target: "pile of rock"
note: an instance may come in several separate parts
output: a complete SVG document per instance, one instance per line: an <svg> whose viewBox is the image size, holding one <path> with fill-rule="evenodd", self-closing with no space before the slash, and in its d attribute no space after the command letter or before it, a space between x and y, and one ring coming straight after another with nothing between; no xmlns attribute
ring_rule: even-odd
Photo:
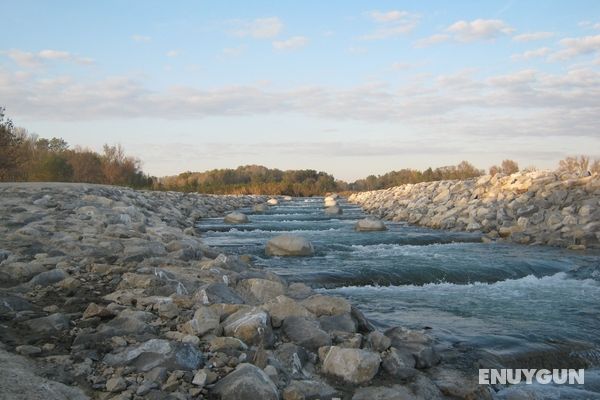
<svg viewBox="0 0 600 400"><path fill-rule="evenodd" d="M325 209L324 210L325 214L332 215L339 215L343 213L343 212L342 208L338 205L337 199L340 197L336 194L332 194L324 198L324 205Z"/></svg>
<svg viewBox="0 0 600 400"><path fill-rule="evenodd" d="M0 361L11 368L0 368L0 387L7 398L82 399L252 399L365 398L394 399L400 392L405 399L489 398L489 393L473 379L443 368L434 344L424 332L397 328L381 332L374 329L364 316L345 299L318 294L302 283L288 283L275 274L252 266L246 257L221 255L203 244L191 227L197 217L222 215L238 207L248 207L267 199L255 196L223 197L157 192L141 192L108 186L45 184L1 184L0 189L0 289Z"/></svg>
<svg viewBox="0 0 600 400"><path fill-rule="evenodd" d="M385 219L396 221L406 221L410 223L434 228L485 232L487 239L504 239L523 244L543 244L580 249L600 247L600 176L596 175L584 177L562 175L546 171L521 172L508 176L500 174L461 181L442 181L403 185L385 190L356 193L350 196L348 200L360 205L368 212Z"/></svg>

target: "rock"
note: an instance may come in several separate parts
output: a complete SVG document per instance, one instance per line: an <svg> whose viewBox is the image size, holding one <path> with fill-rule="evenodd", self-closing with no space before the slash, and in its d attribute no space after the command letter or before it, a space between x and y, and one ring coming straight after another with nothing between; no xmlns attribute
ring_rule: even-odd
<svg viewBox="0 0 600 400"><path fill-rule="evenodd" d="M269 207L265 204L257 204L253 206L253 212L256 213L263 213L267 212L268 208Z"/></svg>
<svg viewBox="0 0 600 400"><path fill-rule="evenodd" d="M0 365L5 366L0 369L0 399L7 400L86 400L90 399L83 391L75 387L70 387L58 382L52 381L35 374L36 367L24 357L12 354L0 349Z"/></svg>
<svg viewBox="0 0 600 400"><path fill-rule="evenodd" d="M244 304L244 299L227 285L222 283L212 283L201 288L194 294L194 298L200 303L206 305L219 303L234 304Z"/></svg>
<svg viewBox="0 0 600 400"><path fill-rule="evenodd" d="M332 207L337 206L337 202L336 199L330 197L326 197L324 200L324 206L327 207Z"/></svg>
<svg viewBox="0 0 600 400"><path fill-rule="evenodd" d="M237 287L238 291L244 295L250 303L261 304L273 299L278 296L285 294L285 286L279 282L257 278L250 278L242 281Z"/></svg>
<svg viewBox="0 0 600 400"><path fill-rule="evenodd" d="M224 222L234 224L240 224L249 223L249 221L248 217L244 214L240 212L234 212L227 214L224 219Z"/></svg>
<svg viewBox="0 0 600 400"><path fill-rule="evenodd" d="M39 274L32 278L29 282L30 285L35 286L35 285L48 286L61 281L69 276L66 272L59 268L44 272Z"/></svg>
<svg viewBox="0 0 600 400"><path fill-rule="evenodd" d="M273 340L272 331L268 313L262 309L254 307L249 309L242 309L229 316L222 324L225 335L235 337L241 340L248 345L258 345L262 344L266 346L270 346Z"/></svg>
<svg viewBox="0 0 600 400"><path fill-rule="evenodd" d="M106 307L100 306L95 303L90 303L86 309L83 314L83 318L86 319L96 317L105 318L114 316L114 314L110 309L109 311Z"/></svg>
<svg viewBox="0 0 600 400"><path fill-rule="evenodd" d="M263 305L263 308L268 312L271 317L272 326L276 328L280 327L285 319L294 316L314 318L314 315L304 307L292 299L288 297L281 295Z"/></svg>
<svg viewBox="0 0 600 400"><path fill-rule="evenodd" d="M114 378L108 379L106 383L106 390L109 392L121 392L127 388L127 383L124 378L120 377L116 377Z"/></svg>
<svg viewBox="0 0 600 400"><path fill-rule="evenodd" d="M338 206L329 206L324 209L325 214L332 215L339 215L343 214L343 210Z"/></svg>
<svg viewBox="0 0 600 400"><path fill-rule="evenodd" d="M281 235L275 237L267 242L265 252L268 256L310 256L314 254L314 249L311 243L306 239L302 237L290 235Z"/></svg>
<svg viewBox="0 0 600 400"><path fill-rule="evenodd" d="M350 384L364 384L370 381L378 372L381 361L379 354L367 350L343 348L332 346L327 353L323 361L322 371L326 374L339 378Z"/></svg>
<svg viewBox="0 0 600 400"><path fill-rule="evenodd" d="M416 375L417 371L415 369L416 364L415 359L412 355L407 352L402 352L393 347L382 353L382 367L387 374L393 377L401 379L409 379Z"/></svg>
<svg viewBox="0 0 600 400"><path fill-rule="evenodd" d="M220 328L220 316L211 308L204 306L200 306L195 312L193 318L182 326L182 331L191 335L203 336L208 333L216 333Z"/></svg>
<svg viewBox="0 0 600 400"><path fill-rule="evenodd" d="M172 319L176 317L180 314L180 310L178 306L174 302L170 301L166 302L162 302L158 304L158 313L160 317L167 319Z"/></svg>
<svg viewBox="0 0 600 400"><path fill-rule="evenodd" d="M189 344L172 342L161 339L152 339L137 345L134 345L116 353L110 353L105 356L103 362L111 366L124 366L129 365L133 367L138 371L145 372L160 366L170 370L193 370L203 365L203 354L193 346Z"/></svg>
<svg viewBox="0 0 600 400"><path fill-rule="evenodd" d="M254 400L258 399L265 400L279 400L279 394L277 388L267 374L252 364L242 363L237 366L236 369L218 382L211 391L212 394L217 396L222 400Z"/></svg>
<svg viewBox="0 0 600 400"><path fill-rule="evenodd" d="M325 383L314 380L292 380L289 384L283 391L283 400L331 400L335 398L341 398L341 395L332 387Z"/></svg>
<svg viewBox="0 0 600 400"><path fill-rule="evenodd" d="M381 387L371 386L357 389L352 398L352 400L421 400L421 398L416 396L406 387L399 385L393 385L390 387Z"/></svg>
<svg viewBox="0 0 600 400"><path fill-rule="evenodd" d="M18 346L15 348L16 352L20 354L25 356L29 356L39 354L43 351L39 348L40 347L29 345L20 345L22 346Z"/></svg>
<svg viewBox="0 0 600 400"><path fill-rule="evenodd" d="M319 323L315 320L306 317L296 316L290 316L283 321L283 331L288 338L293 342L301 346L314 351L323 346L327 346L331 344L331 339L328 333L321 329Z"/></svg>
<svg viewBox="0 0 600 400"><path fill-rule="evenodd" d="M283 197L283 200L286 201L291 201L294 199L292 198L294 197L290 196L287 195Z"/></svg>
<svg viewBox="0 0 600 400"><path fill-rule="evenodd" d="M32 332L40 334L46 334L50 335L58 333L64 330L69 329L70 325L70 319L65 315L60 313L56 313L50 315L46 317L37 318L29 320L24 323Z"/></svg>
<svg viewBox="0 0 600 400"><path fill-rule="evenodd" d="M338 331L349 332L353 333L357 331L357 326L356 322L352 319L350 313L345 313L343 314L334 315L332 316L328 315L324 315L318 318L320 324L323 330L327 332Z"/></svg>
<svg viewBox="0 0 600 400"><path fill-rule="evenodd" d="M191 383L197 386L204 386L207 382L208 377L207 372L208 371L203 370L199 370L194 376Z"/></svg>
<svg viewBox="0 0 600 400"><path fill-rule="evenodd" d="M351 305L344 299L340 297L327 296L318 294L310 297L302 301L301 304L303 306L318 317L325 315L337 315L351 312Z"/></svg>
<svg viewBox="0 0 600 400"><path fill-rule="evenodd" d="M268 200L267 203L270 206L278 205L279 203L278 199L272 198Z"/></svg>
<svg viewBox="0 0 600 400"><path fill-rule="evenodd" d="M387 330L384 334L391 339L392 344L398 351L412 355L415 359L416 363L416 368L423 369L429 368L440 363L440 358L432 343L432 339L420 331L412 330L401 327L395 327Z"/></svg>
<svg viewBox="0 0 600 400"><path fill-rule="evenodd" d="M386 226L382 221L372 218L366 218L361 220L357 221L355 228L356 231L383 231L387 230Z"/></svg>
<svg viewBox="0 0 600 400"><path fill-rule="evenodd" d="M492 396L486 385L479 385L476 377L467 376L463 373L457 370L443 369L439 369L433 372L433 380L436 385L444 395L462 399L492 400Z"/></svg>
<svg viewBox="0 0 600 400"><path fill-rule="evenodd" d="M214 352L232 350L238 350L243 351L248 349L247 345L239 339L232 337L216 337L210 340L209 345L210 351Z"/></svg>
<svg viewBox="0 0 600 400"><path fill-rule="evenodd" d="M374 331L369 333L366 337L367 346L371 349L378 352L382 352L390 348L391 344L391 339L382 333L378 331Z"/></svg>

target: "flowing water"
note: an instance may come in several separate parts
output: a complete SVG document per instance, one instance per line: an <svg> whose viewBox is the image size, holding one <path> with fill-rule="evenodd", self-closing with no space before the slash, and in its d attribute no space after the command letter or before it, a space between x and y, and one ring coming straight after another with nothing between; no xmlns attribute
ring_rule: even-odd
<svg viewBox="0 0 600 400"><path fill-rule="evenodd" d="M600 392L600 387L594 388L600 360L600 254L596 252L577 252L548 247L482 243L478 234L441 231L388 222L388 232L354 232L353 227L357 219L366 217L360 208L342 201L343 215L331 216L324 214L322 198L298 198L272 207L264 214L254 214L249 210L240 210L249 214L251 223L241 225L224 224L221 219L204 219L198 225L206 244L220 248L229 253L252 255L256 264L278 273L290 281L303 282L321 292L346 297L382 328L399 325L417 329L426 329L438 340L446 362L466 369L473 366L520 368L587 368L586 380L592 382L586 389ZM264 256L264 245L270 238L285 233L301 235L313 242L316 252L314 257L284 258ZM578 398L574 388L574 397L557 392L544 398Z"/></svg>

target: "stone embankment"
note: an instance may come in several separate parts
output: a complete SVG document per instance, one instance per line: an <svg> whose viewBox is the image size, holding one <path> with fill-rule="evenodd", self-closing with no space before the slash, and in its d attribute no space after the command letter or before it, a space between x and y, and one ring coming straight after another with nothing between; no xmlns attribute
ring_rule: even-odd
<svg viewBox="0 0 600 400"><path fill-rule="evenodd" d="M432 341L424 332L395 327L382 332L375 329L359 311L343 298L325 296L300 283L287 282L275 274L253 266L249 257L224 255L203 244L193 227L197 219L224 215L239 207L250 208L269 199L257 196L212 196L163 192L140 192L118 187L75 184L0 184L0 399L170 399L282 399L489 399L488 389L477 384L476 375L445 368Z"/></svg>
<svg viewBox="0 0 600 400"><path fill-rule="evenodd" d="M388 189L357 193L350 196L348 200L362 206L365 211L384 219L395 221L402 221L431 228L483 232L486 240L501 239L523 244L542 244L579 249L600 247L600 175L582 177L561 175L546 171L531 172L521 172L510 175L483 176L475 179L430 182L404 185Z"/></svg>

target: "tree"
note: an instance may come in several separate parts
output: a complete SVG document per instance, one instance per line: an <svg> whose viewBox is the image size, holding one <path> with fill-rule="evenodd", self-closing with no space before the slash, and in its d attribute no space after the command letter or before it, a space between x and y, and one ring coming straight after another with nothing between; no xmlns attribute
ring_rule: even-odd
<svg viewBox="0 0 600 400"><path fill-rule="evenodd" d="M29 175L29 180L35 181L54 182L71 182L73 175L73 169L64 156L56 153L49 152L42 157L32 168Z"/></svg>
<svg viewBox="0 0 600 400"><path fill-rule="evenodd" d="M501 165L501 169L504 174L510 175L519 171L519 167L517 162L513 160L507 159L506 159L502 161Z"/></svg>
<svg viewBox="0 0 600 400"><path fill-rule="evenodd" d="M5 109L0 106L0 180L13 180L17 177L20 164L20 146L22 142L21 138L15 134L14 126L11 120L5 117Z"/></svg>
<svg viewBox="0 0 600 400"><path fill-rule="evenodd" d="M584 175L590 172L590 157L582 155L578 157L574 156L567 157L559 162L559 166L558 171L562 173L573 174Z"/></svg>
<svg viewBox="0 0 600 400"><path fill-rule="evenodd" d="M500 166L494 165L489 168L489 174L493 176L501 172L502 170L502 168Z"/></svg>

